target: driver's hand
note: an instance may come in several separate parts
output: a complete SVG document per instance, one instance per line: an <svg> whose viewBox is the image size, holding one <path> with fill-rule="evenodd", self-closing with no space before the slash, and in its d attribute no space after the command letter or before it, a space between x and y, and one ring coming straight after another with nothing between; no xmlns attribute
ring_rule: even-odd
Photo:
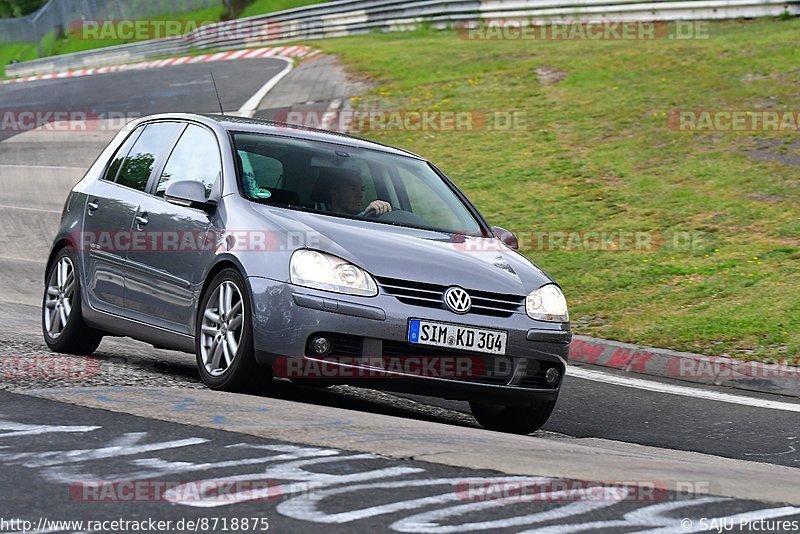
<svg viewBox="0 0 800 534"><path fill-rule="evenodd" d="M365 213L374 212L376 216L380 216L393 210L390 203L385 201L379 200L375 200L368 205L365 210Z"/></svg>

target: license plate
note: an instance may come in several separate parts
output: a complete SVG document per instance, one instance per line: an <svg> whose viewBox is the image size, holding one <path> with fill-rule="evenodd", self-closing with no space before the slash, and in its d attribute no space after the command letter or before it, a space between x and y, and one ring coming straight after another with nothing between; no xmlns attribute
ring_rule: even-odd
<svg viewBox="0 0 800 534"><path fill-rule="evenodd" d="M504 355L507 347L507 333L502 331L478 328L460 325L415 319L410 319L409 324L408 341L415 344L436 346L459 350L463 350Z"/></svg>

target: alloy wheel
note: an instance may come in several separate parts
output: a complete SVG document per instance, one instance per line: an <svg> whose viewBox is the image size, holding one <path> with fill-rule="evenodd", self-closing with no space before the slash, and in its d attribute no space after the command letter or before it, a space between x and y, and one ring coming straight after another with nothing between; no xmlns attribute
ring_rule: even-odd
<svg viewBox="0 0 800 534"><path fill-rule="evenodd" d="M73 264L68 257L62 257L51 272L48 282L47 295L43 310L45 327L48 334L52 339L57 339L61 334L66 326L70 314L72 310L73 298L75 291L75 273Z"/></svg>
<svg viewBox="0 0 800 534"><path fill-rule="evenodd" d="M221 376L230 368L239 350L244 322L244 303L238 287L232 281L223 281L216 289L207 302L203 315L200 346L202 360L206 370L211 376Z"/></svg>

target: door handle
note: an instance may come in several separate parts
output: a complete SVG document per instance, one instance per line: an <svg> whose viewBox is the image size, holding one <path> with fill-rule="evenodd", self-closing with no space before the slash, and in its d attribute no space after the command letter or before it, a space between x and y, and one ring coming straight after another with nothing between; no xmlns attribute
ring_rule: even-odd
<svg viewBox="0 0 800 534"><path fill-rule="evenodd" d="M99 208L99 204L97 199L91 199L87 204L87 214L91 216Z"/></svg>
<svg viewBox="0 0 800 534"><path fill-rule="evenodd" d="M143 213L141 214L136 216L135 219L137 226L144 226L148 224L148 217L147 213Z"/></svg>

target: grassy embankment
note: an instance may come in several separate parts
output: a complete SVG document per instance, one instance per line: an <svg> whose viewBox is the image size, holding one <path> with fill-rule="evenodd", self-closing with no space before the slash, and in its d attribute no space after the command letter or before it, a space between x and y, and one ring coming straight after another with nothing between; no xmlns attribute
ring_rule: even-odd
<svg viewBox="0 0 800 534"><path fill-rule="evenodd" d="M527 232L579 232L652 232L652 250L588 251L585 242L548 243L537 236L523 236L522 251L558 280L568 297L574 327L578 333L709 354L770 360L797 357L800 346L800 137L799 132L685 132L667 128L667 115L674 110L800 110L800 50L797 39L800 19L713 23L707 39L639 41L471 41L447 31L362 36L312 43L327 52L339 54L349 66L374 80L377 86L364 98L394 110L446 110L519 111L527 113L527 128L514 131L438 132L366 132L364 136L413 150L437 162L466 191L493 224Z"/></svg>

